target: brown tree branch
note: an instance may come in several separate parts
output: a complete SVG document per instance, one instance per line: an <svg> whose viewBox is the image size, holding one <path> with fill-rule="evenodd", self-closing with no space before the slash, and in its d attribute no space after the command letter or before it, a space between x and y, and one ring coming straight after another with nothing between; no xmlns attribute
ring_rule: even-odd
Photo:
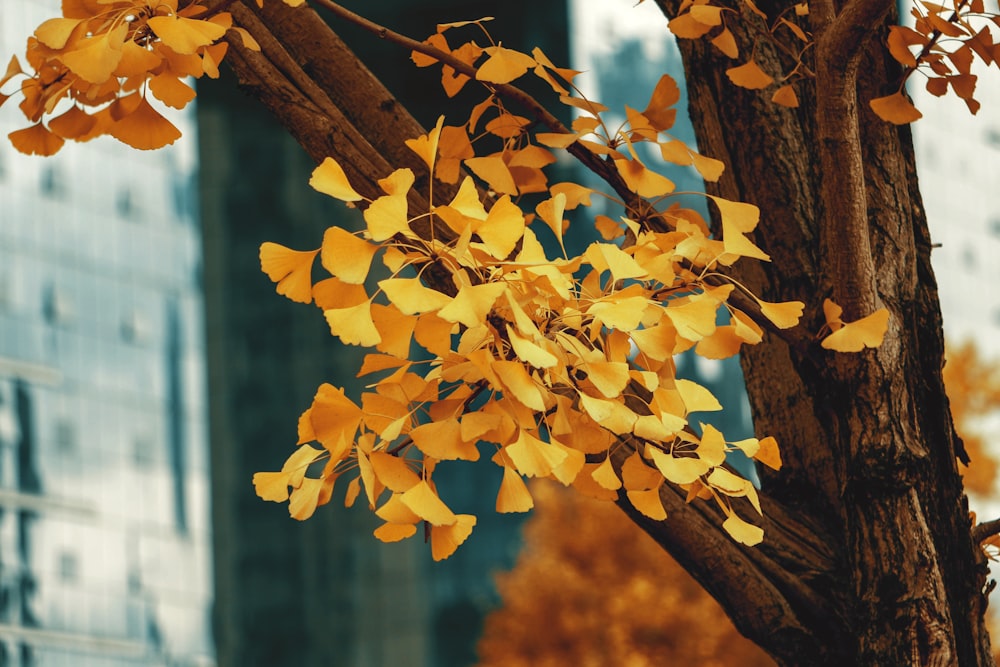
<svg viewBox="0 0 1000 667"><path fill-rule="evenodd" d="M981 523L974 526L971 533L973 541L977 544L980 544L987 539L995 535L1000 534L1000 518Z"/></svg>

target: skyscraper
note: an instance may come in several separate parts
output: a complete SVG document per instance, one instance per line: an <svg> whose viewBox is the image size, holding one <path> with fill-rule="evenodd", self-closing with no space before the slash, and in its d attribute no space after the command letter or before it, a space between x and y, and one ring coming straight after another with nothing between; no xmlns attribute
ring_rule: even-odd
<svg viewBox="0 0 1000 667"><path fill-rule="evenodd" d="M193 147L140 154L105 137L85 146L68 145L54 158L31 158L18 154L4 138L0 146L0 597L0 665L84 666L214 665L209 619L211 600L210 542L199 235L195 205ZM7 0L0 25L0 54L22 53L26 36L58 10L54 2ZM25 125L13 99L0 113L3 135ZM184 133L194 135L190 116L177 120Z"/></svg>

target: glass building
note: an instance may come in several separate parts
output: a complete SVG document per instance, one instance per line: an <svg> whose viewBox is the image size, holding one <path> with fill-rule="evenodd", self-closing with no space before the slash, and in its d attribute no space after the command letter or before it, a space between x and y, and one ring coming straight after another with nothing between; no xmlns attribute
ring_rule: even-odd
<svg viewBox="0 0 1000 667"><path fill-rule="evenodd" d="M0 666L214 665L209 619L212 601L202 300L200 294L200 242L195 200L193 146L142 154L105 137L85 145L68 145L53 159L19 155L3 137L0 148ZM52 0L4 0L0 28L0 54L20 53L32 29L59 10ZM14 99L0 113L2 134L26 126ZM185 134L194 134L191 117L177 120Z"/></svg>

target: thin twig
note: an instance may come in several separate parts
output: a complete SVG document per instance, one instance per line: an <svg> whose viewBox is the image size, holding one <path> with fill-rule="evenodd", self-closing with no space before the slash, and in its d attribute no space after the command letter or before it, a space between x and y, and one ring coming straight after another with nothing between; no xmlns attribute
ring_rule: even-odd
<svg viewBox="0 0 1000 667"><path fill-rule="evenodd" d="M1000 518L978 524L972 528L971 535L975 544L980 544L990 537L994 535L1000 534Z"/></svg>

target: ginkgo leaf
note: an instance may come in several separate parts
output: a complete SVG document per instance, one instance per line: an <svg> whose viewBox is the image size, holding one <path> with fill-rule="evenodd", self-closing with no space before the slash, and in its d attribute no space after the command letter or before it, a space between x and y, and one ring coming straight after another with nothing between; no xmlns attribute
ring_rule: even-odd
<svg viewBox="0 0 1000 667"><path fill-rule="evenodd" d="M669 20L668 29L677 37L689 39L697 39L709 32L713 26L702 23L698 21L689 13L684 13Z"/></svg>
<svg viewBox="0 0 1000 667"><path fill-rule="evenodd" d="M373 451L369 458L376 477L391 491L399 493L404 493L420 482L420 476L409 467L405 459L380 451Z"/></svg>
<svg viewBox="0 0 1000 667"><path fill-rule="evenodd" d="M196 94L193 88L189 86L172 74L164 73L148 79L148 85L149 89L155 97L165 104L173 108L182 109L195 98Z"/></svg>
<svg viewBox="0 0 1000 667"><path fill-rule="evenodd" d="M317 507L324 480L320 479L305 478L300 485L290 493L288 507L290 516L296 520L303 521L311 517Z"/></svg>
<svg viewBox="0 0 1000 667"><path fill-rule="evenodd" d="M388 355L392 355L397 365L409 357L412 338L417 321L417 317L403 314L395 306L372 303L371 308L372 319L381 338L380 342L376 344L376 349Z"/></svg>
<svg viewBox="0 0 1000 667"><path fill-rule="evenodd" d="M586 312L599 319L607 326L622 331L632 331L638 328L644 313L649 304L646 298L642 296L633 296L623 298L613 297L594 303Z"/></svg>
<svg viewBox="0 0 1000 667"><path fill-rule="evenodd" d="M259 253L261 268L273 282L277 283L276 291L294 301L301 303L310 303L312 299L312 283L311 276L313 263L320 250L304 251L295 251L275 243L266 242L261 245Z"/></svg>
<svg viewBox="0 0 1000 667"><path fill-rule="evenodd" d="M257 494L262 500L274 502L283 502L287 501L289 496L288 489L288 473L284 472L258 472L253 475L252 481Z"/></svg>
<svg viewBox="0 0 1000 667"><path fill-rule="evenodd" d="M324 310L324 315L330 327L331 333L339 338L344 344L368 347L373 347L380 343L382 339L374 323L371 312L371 302L367 300L359 304L346 308Z"/></svg>
<svg viewBox="0 0 1000 667"><path fill-rule="evenodd" d="M725 164L720 160L701 155L697 153L691 153L692 163L703 179L710 182L714 182L718 181L725 169Z"/></svg>
<svg viewBox="0 0 1000 667"><path fill-rule="evenodd" d="M309 184L315 190L346 202L358 201L364 198L356 192L350 184L345 173L339 163L331 157L326 157L320 165L313 170Z"/></svg>
<svg viewBox="0 0 1000 667"><path fill-rule="evenodd" d="M503 450L520 473L528 477L546 477L552 474L553 469L563 463L567 457L567 453L560 448L540 440L526 431L520 430L517 439Z"/></svg>
<svg viewBox="0 0 1000 667"><path fill-rule="evenodd" d="M477 70L476 76L477 80L499 84L508 83L518 78L537 65L536 61L528 55L498 45L493 47L488 47L483 50L490 56Z"/></svg>
<svg viewBox="0 0 1000 667"><path fill-rule="evenodd" d="M676 342L677 332L673 326L665 323L661 323L654 326L631 331L630 335L641 353L652 359L659 361L665 360L673 355Z"/></svg>
<svg viewBox="0 0 1000 667"><path fill-rule="evenodd" d="M613 160L619 173L631 191L645 198L654 198L663 196L674 191L675 185L671 180L664 176L647 168L642 162L636 158L632 159L619 159Z"/></svg>
<svg viewBox="0 0 1000 667"><path fill-rule="evenodd" d="M613 244L594 242L588 248L584 255L598 271L610 271L615 281L624 280L630 278L644 278L648 276L645 269L637 263L633 257L625 252L618 246Z"/></svg>
<svg viewBox="0 0 1000 667"><path fill-rule="evenodd" d="M444 116L439 116L435 127L425 135L412 139L405 140L405 144L425 162L429 169L433 170L438 148L438 144L441 133L444 120Z"/></svg>
<svg viewBox="0 0 1000 667"><path fill-rule="evenodd" d="M739 54L739 48L732 33L728 28L724 28L719 34L712 38L711 43L725 55L732 59L738 58Z"/></svg>
<svg viewBox="0 0 1000 667"><path fill-rule="evenodd" d="M455 524L458 518L439 497L426 480L422 480L400 496L401 501L420 518L435 526L446 526Z"/></svg>
<svg viewBox="0 0 1000 667"><path fill-rule="evenodd" d="M888 327L889 317L889 311L884 307L857 321L846 323L821 341L821 346L826 349L842 352L858 352L866 347L875 348L880 346Z"/></svg>
<svg viewBox="0 0 1000 667"><path fill-rule="evenodd" d="M362 416L361 409L347 397L343 389L324 382L318 389L308 414L311 427L315 438L330 451L338 446L341 440L353 441Z"/></svg>
<svg viewBox="0 0 1000 667"><path fill-rule="evenodd" d="M151 150L161 148L174 142L181 136L181 132L167 119L152 107L146 99L142 98L135 110L111 125L107 133L122 142L134 148L142 150Z"/></svg>
<svg viewBox="0 0 1000 667"><path fill-rule="evenodd" d="M513 361L497 361L492 365L492 369L503 384L504 388L518 401L525 406L533 410L545 411L545 402L541 391L531 376L521 363Z"/></svg>
<svg viewBox="0 0 1000 667"><path fill-rule="evenodd" d="M193 54L201 47L209 45L224 36L227 28L209 21L187 18L174 14L165 16L158 16L148 19L146 23L162 42L176 52L183 55Z"/></svg>
<svg viewBox="0 0 1000 667"><path fill-rule="evenodd" d="M422 284L419 278L389 278L378 282L379 286L391 302L403 313L409 315L437 311L451 303L452 298L445 294L429 288Z"/></svg>
<svg viewBox="0 0 1000 667"><path fill-rule="evenodd" d="M721 405L713 394L705 387L695 382L685 379L676 379L675 386L688 412L718 411L723 409Z"/></svg>
<svg viewBox="0 0 1000 667"><path fill-rule="evenodd" d="M797 108L799 105L799 101L794 88L792 85L787 84L778 88L772 96L771 100L775 103L790 108Z"/></svg>
<svg viewBox="0 0 1000 667"><path fill-rule="evenodd" d="M710 335L698 341L695 350L698 355L708 359L725 359L733 356L739 352L740 348L745 341L736 332L736 327L732 325L717 326L715 331Z"/></svg>
<svg viewBox="0 0 1000 667"><path fill-rule="evenodd" d="M708 195L719 209L721 216L723 231L723 241L726 252L741 256L757 258L769 262L771 258L744 235L755 229L759 221L760 209L754 205L742 202L735 202L719 197Z"/></svg>
<svg viewBox="0 0 1000 667"><path fill-rule="evenodd" d="M649 452L656 467L666 479L676 484L690 484L709 471L710 465L699 458L691 457L676 457L666 453L655 447L650 447Z"/></svg>
<svg viewBox="0 0 1000 667"><path fill-rule="evenodd" d="M672 302L663 311L671 322L679 335L690 341L697 341L704 337L712 335L716 329L716 315L719 305L718 301L700 294L689 298L686 302L676 301Z"/></svg>
<svg viewBox="0 0 1000 667"><path fill-rule="evenodd" d="M513 251L523 236L525 227L524 215L520 208L512 202L509 195L503 195L491 208L485 221L475 227L475 233L481 238L486 249L493 257L504 259Z"/></svg>
<svg viewBox="0 0 1000 667"><path fill-rule="evenodd" d="M519 191L508 167L501 157L493 156L469 158L465 160L466 166L474 173L485 181L493 191L502 194L516 195Z"/></svg>
<svg viewBox="0 0 1000 667"><path fill-rule="evenodd" d="M416 534L417 529L416 525L412 524L385 523L374 530L372 535L384 543L394 543L408 538Z"/></svg>
<svg viewBox="0 0 1000 667"><path fill-rule="evenodd" d="M727 69L726 72L727 77L735 84L741 87L754 90L766 88L775 80L766 73L765 73L755 61L751 59L743 65Z"/></svg>
<svg viewBox="0 0 1000 667"><path fill-rule="evenodd" d="M596 468L590 473L592 478L602 487L609 490L616 490L622 487L622 483L615 471L609 457Z"/></svg>
<svg viewBox="0 0 1000 667"><path fill-rule="evenodd" d="M9 133L8 137L15 149L25 154L32 155L50 156L58 152L65 142L63 138L51 131L40 122L32 126Z"/></svg>
<svg viewBox="0 0 1000 667"><path fill-rule="evenodd" d="M869 102L870 107L879 117L888 122L899 125L911 123L921 118L922 114L907 98L901 90L894 94L874 99Z"/></svg>
<svg viewBox="0 0 1000 667"><path fill-rule="evenodd" d="M701 440L696 449L698 457L710 465L715 466L722 465L726 457L726 444L723 434L712 425L702 423L700 425L703 431Z"/></svg>
<svg viewBox="0 0 1000 667"><path fill-rule="evenodd" d="M363 214L371 240L377 242L385 241L397 234L412 235L407 215L408 211L406 192L393 195L388 195L377 198L364 210Z"/></svg>
<svg viewBox="0 0 1000 667"><path fill-rule="evenodd" d="M75 43L79 46L62 54L60 58L64 65L81 78L90 83L99 84L108 80L122 58L122 48L127 32L127 25L123 23L105 33L100 33L82 39Z"/></svg>
<svg viewBox="0 0 1000 667"><path fill-rule="evenodd" d="M463 438L461 426L457 420L453 418L444 421L440 421L423 424L412 430L409 435L418 449L426 455L439 460L460 460L475 461L479 459L480 453L474 441L470 442Z"/></svg>
<svg viewBox="0 0 1000 667"><path fill-rule="evenodd" d="M723 522L723 528L734 540L747 546L754 546L762 542L764 533L761 528L743 520L734 514L730 514L727 519Z"/></svg>
<svg viewBox="0 0 1000 667"><path fill-rule="evenodd" d="M627 497L631 503L639 512L652 519L658 521L666 520L667 515L659 495L659 487L646 490L631 490L626 492Z"/></svg>
<svg viewBox="0 0 1000 667"><path fill-rule="evenodd" d="M537 368L551 368L557 365L559 360L554 354L540 346L533 341L520 335L509 325L506 325L506 329L510 343L515 353L519 358Z"/></svg>
<svg viewBox="0 0 1000 667"><path fill-rule="evenodd" d="M350 284L363 284L367 278L373 257L379 248L336 225L327 229L324 235L321 250L321 263L326 270L344 282Z"/></svg>
<svg viewBox="0 0 1000 667"><path fill-rule="evenodd" d="M505 283L498 282L475 285L465 285L460 288L458 294L448 303L437 312L438 316L448 321L463 324L468 327L475 327L484 323L495 302L506 289Z"/></svg>
<svg viewBox="0 0 1000 667"><path fill-rule="evenodd" d="M645 490L658 488L664 478L660 472L644 463L641 456L638 452L634 452L626 460L622 466L621 472L623 485L627 490Z"/></svg>
<svg viewBox="0 0 1000 667"><path fill-rule="evenodd" d="M583 367L587 374L587 378L605 398L615 398L621 395L630 379L628 362L593 361L586 363Z"/></svg>
<svg viewBox="0 0 1000 667"><path fill-rule="evenodd" d="M776 326L781 329L791 328L797 324L802 315L804 304L798 301L772 303L757 299L761 309L761 313Z"/></svg>
<svg viewBox="0 0 1000 667"><path fill-rule="evenodd" d="M758 450L753 456L754 459L775 470L780 470L782 463L779 450L776 439L770 436L760 440L758 444Z"/></svg>
<svg viewBox="0 0 1000 667"><path fill-rule="evenodd" d="M468 539L477 521L475 515L459 514L454 524L446 526L432 526L431 531L431 545L432 557L436 562L447 558L463 543Z"/></svg>
<svg viewBox="0 0 1000 667"><path fill-rule="evenodd" d="M529 511L534 505L531 495L520 474L511 468L504 465L503 477L496 500L496 512L501 513L519 513Z"/></svg>

